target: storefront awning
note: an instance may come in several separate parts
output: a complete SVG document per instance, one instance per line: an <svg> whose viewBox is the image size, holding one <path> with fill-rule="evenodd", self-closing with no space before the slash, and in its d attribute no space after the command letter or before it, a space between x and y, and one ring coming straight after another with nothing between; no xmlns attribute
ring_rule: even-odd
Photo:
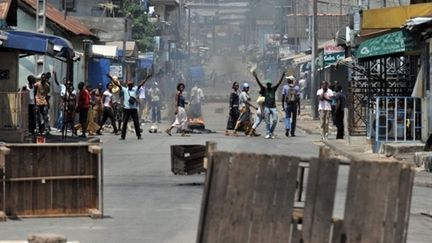
<svg viewBox="0 0 432 243"><path fill-rule="evenodd" d="M407 32L403 30L398 31L382 35L365 41L361 43L357 50L356 57L360 59L374 57L383 56L412 51L419 49L419 43Z"/></svg>
<svg viewBox="0 0 432 243"><path fill-rule="evenodd" d="M0 50L16 50L21 53L32 54L40 54L67 59L71 59L75 56L73 49L72 44L67 40L58 36L33 32L23 31L6 31L2 33L7 37L0 46Z"/></svg>
<svg viewBox="0 0 432 243"><path fill-rule="evenodd" d="M415 4L398 7L383 8L367 10L363 10L362 25L362 29L370 29L395 28L399 28L404 25L406 20L411 18L418 17L432 16L432 3L424 3L422 4Z"/></svg>
<svg viewBox="0 0 432 243"><path fill-rule="evenodd" d="M296 58L293 59L293 65L299 65L307 62L311 62L312 58L312 56L310 55L306 55Z"/></svg>
<svg viewBox="0 0 432 243"><path fill-rule="evenodd" d="M96 56L98 56L110 58L116 58L117 56L117 46L103 45L92 45L91 53L93 57Z"/></svg>

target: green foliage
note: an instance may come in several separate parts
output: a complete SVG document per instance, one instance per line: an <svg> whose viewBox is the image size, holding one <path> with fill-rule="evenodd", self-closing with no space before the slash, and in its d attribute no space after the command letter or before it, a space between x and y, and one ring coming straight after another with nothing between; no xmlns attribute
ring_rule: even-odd
<svg viewBox="0 0 432 243"><path fill-rule="evenodd" d="M154 41L153 37L155 36L156 28L154 24L149 22L147 13L143 6L139 5L139 1L123 1L123 8L120 15L125 16L130 15L132 22L132 38L136 41L139 50L143 52L150 51L154 50Z"/></svg>

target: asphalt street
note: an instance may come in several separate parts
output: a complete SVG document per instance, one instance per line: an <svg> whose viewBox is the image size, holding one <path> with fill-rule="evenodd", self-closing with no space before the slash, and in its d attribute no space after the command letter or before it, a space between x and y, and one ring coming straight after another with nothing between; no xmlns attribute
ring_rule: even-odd
<svg viewBox="0 0 432 243"><path fill-rule="evenodd" d="M309 135L301 131L297 131L297 137L285 138L282 123L278 123L276 139L267 140L262 137L252 138L243 136L235 137L223 135L226 122L226 104L209 104L204 107L204 114L206 118L206 127L217 132L210 134L194 134L190 137L181 137L177 133L170 137L163 133L150 134L146 131L149 125L143 125L143 140L137 140L133 133L129 133L125 141L120 141L118 137L107 134L101 136L104 152L104 218L97 220L84 217L80 218L48 218L9 220L0 224L0 240L25 240L29 233L58 233L67 236L69 240L94 243L111 242L188 243L195 242L197 231L205 175L180 176L171 173L170 156L170 146L184 144L203 144L207 141L216 141L219 150L291 155L306 157L317 156L320 144L319 137L315 135ZM432 232L432 218L421 216L420 212L432 208L432 188L416 187L414 191L408 242L429 243ZM348 168L342 168L339 175L336 206L334 215L340 218L343 214L344 187L347 181ZM167 127L169 123L165 122L160 125L160 131ZM215 111L225 108L223 113ZM263 134L263 123L259 132Z"/></svg>

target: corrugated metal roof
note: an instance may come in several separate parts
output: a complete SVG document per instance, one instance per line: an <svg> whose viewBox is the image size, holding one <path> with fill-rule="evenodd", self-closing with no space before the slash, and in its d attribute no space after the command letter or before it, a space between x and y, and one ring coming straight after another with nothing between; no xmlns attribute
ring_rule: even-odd
<svg viewBox="0 0 432 243"><path fill-rule="evenodd" d="M70 16L64 17L64 13L57 9L53 6L52 5L47 3L46 12L46 17L51 21L58 25L64 29L76 35L95 36L89 29L89 28L82 23L76 19ZM37 0L24 0L21 2L23 2L28 5L33 9L36 10L37 6Z"/></svg>
<svg viewBox="0 0 432 243"><path fill-rule="evenodd" d="M0 0L0 19L6 19L7 16L9 11L9 8L11 4L11 0Z"/></svg>

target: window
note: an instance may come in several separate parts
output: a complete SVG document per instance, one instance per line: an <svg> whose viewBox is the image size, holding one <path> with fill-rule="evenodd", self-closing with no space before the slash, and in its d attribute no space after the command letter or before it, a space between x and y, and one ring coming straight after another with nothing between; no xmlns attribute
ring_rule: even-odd
<svg viewBox="0 0 432 243"><path fill-rule="evenodd" d="M75 8L76 4L76 0L62 0L62 9L68 11L73 11L77 10Z"/></svg>

